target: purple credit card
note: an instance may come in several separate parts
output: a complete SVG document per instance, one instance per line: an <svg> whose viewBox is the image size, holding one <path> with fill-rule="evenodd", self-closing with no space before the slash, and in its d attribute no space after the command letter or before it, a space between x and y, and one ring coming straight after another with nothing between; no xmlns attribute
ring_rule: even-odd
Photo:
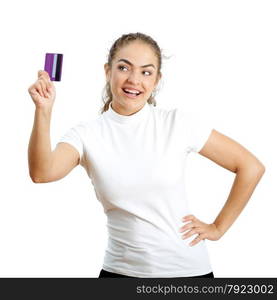
<svg viewBox="0 0 277 300"><path fill-rule="evenodd" d="M44 70L49 74L51 81L61 81L62 69L63 54L53 53L46 53L45 59L45 63Z"/></svg>

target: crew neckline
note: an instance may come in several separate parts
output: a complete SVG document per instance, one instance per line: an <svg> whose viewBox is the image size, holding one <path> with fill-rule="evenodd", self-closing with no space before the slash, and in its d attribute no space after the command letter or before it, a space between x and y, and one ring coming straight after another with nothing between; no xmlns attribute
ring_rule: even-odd
<svg viewBox="0 0 277 300"><path fill-rule="evenodd" d="M106 111L106 115L116 121L122 123L128 123L141 120L142 119L149 113L150 109L150 105L146 102L145 104L140 110L133 114L128 116L126 115L122 115L113 110L112 105L111 107L112 101L109 105L109 109Z"/></svg>

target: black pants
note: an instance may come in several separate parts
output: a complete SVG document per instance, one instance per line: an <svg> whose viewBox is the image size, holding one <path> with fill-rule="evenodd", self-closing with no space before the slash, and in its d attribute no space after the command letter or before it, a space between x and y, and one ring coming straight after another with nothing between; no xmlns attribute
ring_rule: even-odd
<svg viewBox="0 0 277 300"><path fill-rule="evenodd" d="M107 270L102 269L100 272L98 279L99 278L139 278L137 277L133 277L119 274L106 271ZM197 276L187 277L182 277L184 278L214 278L214 276L213 272L206 274ZM180 278L182 278L181 277L177 277Z"/></svg>

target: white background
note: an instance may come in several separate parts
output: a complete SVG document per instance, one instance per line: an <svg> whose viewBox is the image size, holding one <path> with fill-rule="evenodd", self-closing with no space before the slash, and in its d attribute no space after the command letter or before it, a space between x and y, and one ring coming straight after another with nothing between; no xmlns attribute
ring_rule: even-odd
<svg viewBox="0 0 277 300"><path fill-rule="evenodd" d="M55 83L57 94L52 117L51 130L51 141L53 150L59 138L71 127L83 120L97 117L102 104L101 95L105 82L104 67L111 44L124 33L141 32L153 37L163 50L163 54L172 57L163 61L162 71L163 75L162 88L156 98L159 107L168 109L179 107L187 111L199 113L203 118L214 122L214 128L239 142L255 155L266 167L266 172L246 207L233 225L218 242L206 241L215 277L277 277L276 213L277 209L276 180L276 113L277 45L276 41L277 21L277 1L260 0L204 1L122 1L56 1L19 1L8 0L0 3L1 53L1 113L0 117L1 139L0 242L0 277L97 277L101 268L107 240L106 217L84 169L80 165L62 180L46 184L34 184L29 177L27 155L28 144L32 128L35 107L28 93L28 88L36 79L38 70L43 69L45 52L64 53L62 81ZM189 161L188 195L195 215L205 222L213 222L227 198L235 175L198 154L190 154Z"/></svg>

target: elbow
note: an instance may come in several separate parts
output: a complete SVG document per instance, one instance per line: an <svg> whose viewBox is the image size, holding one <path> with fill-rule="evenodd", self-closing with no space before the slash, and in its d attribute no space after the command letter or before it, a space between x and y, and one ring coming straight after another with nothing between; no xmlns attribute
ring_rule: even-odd
<svg viewBox="0 0 277 300"><path fill-rule="evenodd" d="M261 179L263 176L265 172L265 166L262 164L261 164L257 167L256 176L256 177L258 181L261 180Z"/></svg>
<svg viewBox="0 0 277 300"><path fill-rule="evenodd" d="M250 175L257 177L262 177L265 172L266 168L265 167L262 163L258 161L257 163L257 161L254 163L250 163L246 164L246 163L241 165L236 169L236 173L241 171L244 172L248 173Z"/></svg>
<svg viewBox="0 0 277 300"><path fill-rule="evenodd" d="M265 174L265 170L266 170L264 165L258 160L257 161L255 165L255 169L258 175L263 176L264 172Z"/></svg>
<svg viewBox="0 0 277 300"><path fill-rule="evenodd" d="M260 167L262 172L264 173L266 169L264 165L261 163L260 162Z"/></svg>
<svg viewBox="0 0 277 300"><path fill-rule="evenodd" d="M259 172L262 177L264 173L265 173L266 169L264 165L262 163L259 168Z"/></svg>
<svg viewBox="0 0 277 300"><path fill-rule="evenodd" d="M33 178L31 177L33 183L40 183L44 182L40 180L42 179L37 178Z"/></svg>
<svg viewBox="0 0 277 300"><path fill-rule="evenodd" d="M33 183L42 183L41 179L33 176L30 176L31 179Z"/></svg>
<svg viewBox="0 0 277 300"><path fill-rule="evenodd" d="M43 180L43 178L37 176L31 173L29 173L29 175L33 183L44 183L47 181Z"/></svg>

